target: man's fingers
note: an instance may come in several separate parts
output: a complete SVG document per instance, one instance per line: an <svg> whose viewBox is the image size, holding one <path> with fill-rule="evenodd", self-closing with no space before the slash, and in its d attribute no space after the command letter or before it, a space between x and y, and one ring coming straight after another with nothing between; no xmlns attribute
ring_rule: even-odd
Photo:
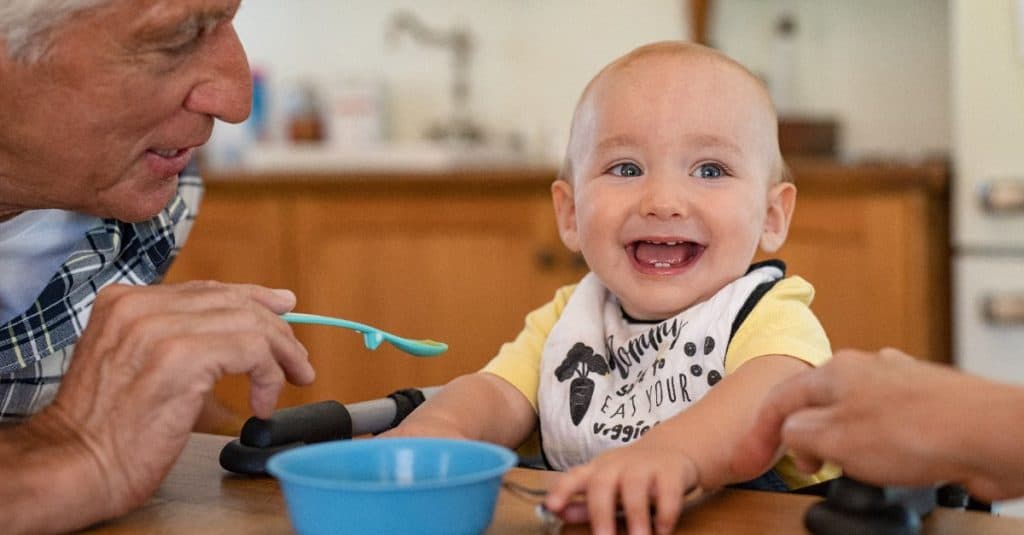
<svg viewBox="0 0 1024 535"><path fill-rule="evenodd" d="M827 364L825 368L812 369L798 374L780 383L771 390L762 403L749 432L737 448L737 452L733 455L732 466L737 473L754 476L760 474L771 462L779 452L783 441L781 430L784 423L792 414L805 408L829 404L832 400L832 392L827 380Z"/></svg>
<svg viewBox="0 0 1024 535"><path fill-rule="evenodd" d="M806 474L813 474L819 471L824 464L823 460L811 454L794 450L791 452L793 462L796 468L800 471Z"/></svg>
<svg viewBox="0 0 1024 535"><path fill-rule="evenodd" d="M798 469L807 473L813 473L820 469L824 461L835 459L846 432L846 425L836 419L836 410L832 407L813 407L801 410L791 415L784 423L781 430L782 440L793 456Z"/></svg>
<svg viewBox="0 0 1024 535"><path fill-rule="evenodd" d="M198 312L211 309L244 308L256 305L278 315L291 310L296 302L295 295L290 290L271 289L251 284L230 284L211 281L192 281L184 283L140 287L123 285L112 285L101 290L97 296L95 312L102 314L116 314L122 318L129 319L157 313L176 312Z"/></svg>
<svg viewBox="0 0 1024 535"><path fill-rule="evenodd" d="M230 336L241 335L257 340L265 340L269 346L261 353L273 359L282 369L290 382L297 384L309 384L316 374L308 360L308 352L296 338L286 323L269 311L259 308L244 309L215 309L197 312L164 314L140 319L125 332L120 344L131 358L145 358L152 353L151 347L159 341L164 344L172 345L177 341L183 342L191 337L210 335ZM200 346L194 355L203 355L206 351ZM246 351L242 348L237 349L240 354Z"/></svg>
<svg viewBox="0 0 1024 535"><path fill-rule="evenodd" d="M285 374L274 359L271 344L267 339L255 337L243 332L229 333L211 333L197 334L184 339L163 342L157 346L159 354L150 358L140 370L135 380L151 395L157 396L157 402L180 396L187 392L193 392L199 401L225 375L248 375L250 379L250 401L254 414L261 417L270 417L285 379Z"/></svg>

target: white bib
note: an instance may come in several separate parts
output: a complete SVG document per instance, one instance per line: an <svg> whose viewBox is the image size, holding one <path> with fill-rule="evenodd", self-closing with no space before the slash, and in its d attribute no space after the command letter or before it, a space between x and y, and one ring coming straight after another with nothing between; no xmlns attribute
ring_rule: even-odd
<svg viewBox="0 0 1024 535"><path fill-rule="evenodd" d="M577 286L545 343L541 358L538 400L542 445L546 460L554 469L563 470L586 462L607 449L624 445L640 437L652 427L677 414L702 397L724 376L724 359L735 317L758 285L780 279L784 272L775 264L765 264L757 267L719 291L711 298L659 323L636 323L624 319L618 300L590 272Z"/></svg>

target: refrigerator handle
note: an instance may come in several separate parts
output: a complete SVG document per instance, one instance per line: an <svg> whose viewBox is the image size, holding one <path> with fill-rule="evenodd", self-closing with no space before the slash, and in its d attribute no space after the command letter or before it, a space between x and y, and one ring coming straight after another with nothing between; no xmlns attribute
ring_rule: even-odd
<svg viewBox="0 0 1024 535"><path fill-rule="evenodd" d="M978 189L978 193L983 209L987 212L993 214L1005 214L1024 213L1024 180L1012 179L996 179L982 183Z"/></svg>
<svg viewBox="0 0 1024 535"><path fill-rule="evenodd" d="M989 324L1001 326L1018 325L1024 325L1024 294L994 294L986 296L983 300L982 308L984 317Z"/></svg>

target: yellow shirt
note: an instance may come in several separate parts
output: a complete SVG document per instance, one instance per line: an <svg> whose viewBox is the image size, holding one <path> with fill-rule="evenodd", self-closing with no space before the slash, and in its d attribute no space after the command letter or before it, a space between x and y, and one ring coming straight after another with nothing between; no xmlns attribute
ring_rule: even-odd
<svg viewBox="0 0 1024 535"><path fill-rule="evenodd" d="M725 357L726 374L733 372L749 360L766 355L788 355L818 367L831 357L831 349L826 334L809 307L814 295L814 288L801 277L790 277L781 280L763 296L740 326L730 342ZM559 289L552 301L528 314L525 321L525 327L513 341L503 345L496 356L485 366L484 371L500 376L511 383L524 394L536 412L541 354L548 335L562 313L575 287L571 285ZM776 470L790 488L798 488L837 477L840 471L835 467L827 466L811 476L796 469L790 456L786 454L776 465Z"/></svg>

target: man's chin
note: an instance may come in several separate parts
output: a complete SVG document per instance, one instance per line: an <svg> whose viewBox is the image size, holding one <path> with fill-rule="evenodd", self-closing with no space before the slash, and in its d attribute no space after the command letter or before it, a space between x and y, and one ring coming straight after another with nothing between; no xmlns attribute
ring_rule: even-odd
<svg viewBox="0 0 1024 535"><path fill-rule="evenodd" d="M135 223L151 219L159 214L172 201L177 191L178 179L176 175L167 179L157 188L142 192L134 191L120 198L117 203L110 207L107 217L113 218L126 223Z"/></svg>

